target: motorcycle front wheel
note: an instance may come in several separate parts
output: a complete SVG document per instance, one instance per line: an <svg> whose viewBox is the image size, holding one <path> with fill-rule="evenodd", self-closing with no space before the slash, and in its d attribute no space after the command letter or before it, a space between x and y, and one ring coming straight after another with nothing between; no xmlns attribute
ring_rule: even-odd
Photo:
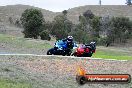
<svg viewBox="0 0 132 88"><path fill-rule="evenodd" d="M47 51L47 55L53 55L54 49L55 48L52 48Z"/></svg>

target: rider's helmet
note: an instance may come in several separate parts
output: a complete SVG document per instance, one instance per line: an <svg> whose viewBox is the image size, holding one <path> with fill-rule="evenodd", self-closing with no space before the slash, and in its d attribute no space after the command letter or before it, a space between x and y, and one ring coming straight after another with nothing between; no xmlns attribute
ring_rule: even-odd
<svg viewBox="0 0 132 88"><path fill-rule="evenodd" d="M73 41L73 37L72 36L68 36L67 38L67 42L70 43L74 42Z"/></svg>
<svg viewBox="0 0 132 88"><path fill-rule="evenodd" d="M93 42L90 42L90 45L95 45L97 43Z"/></svg>
<svg viewBox="0 0 132 88"><path fill-rule="evenodd" d="M96 42L90 42L90 45L92 49L96 49Z"/></svg>

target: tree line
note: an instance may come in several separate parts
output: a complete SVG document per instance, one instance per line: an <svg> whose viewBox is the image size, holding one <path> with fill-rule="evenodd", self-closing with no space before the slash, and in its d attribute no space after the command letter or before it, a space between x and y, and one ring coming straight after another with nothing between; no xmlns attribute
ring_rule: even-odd
<svg viewBox="0 0 132 88"><path fill-rule="evenodd" d="M91 10L89 10L85 11L82 15L79 16L79 23L77 24L73 24L67 17L68 11L66 10L64 10L61 14L56 16L52 22L46 22L41 11L37 9L28 9L23 12L20 20L22 25L24 29L23 33L25 38L33 38L37 39L39 37L44 40L49 40L51 39L50 36L55 36L57 40L60 39L64 38L69 35L72 35L77 42L82 43L88 43L91 41L96 41L97 43L97 44L109 46L110 45L113 43L123 43L127 42L127 39L132 38L132 22L129 18L125 17L112 17L108 16L100 17L93 14Z"/></svg>

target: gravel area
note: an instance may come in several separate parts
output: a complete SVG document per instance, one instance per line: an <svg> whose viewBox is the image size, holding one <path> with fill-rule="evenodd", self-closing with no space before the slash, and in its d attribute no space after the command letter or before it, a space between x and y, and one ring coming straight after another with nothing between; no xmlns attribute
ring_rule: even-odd
<svg viewBox="0 0 132 88"><path fill-rule="evenodd" d="M117 74L128 74L132 75L132 61L122 61L102 60L98 60L86 58L78 58L66 57L48 56L6 56L0 56L0 77L4 77L9 78L13 80L22 81L22 80L31 83L32 87L35 88L132 88L132 82L128 84L86 84L82 86L78 85L75 78L76 78L77 70L79 66L81 66L90 74L112 74L110 73Z"/></svg>

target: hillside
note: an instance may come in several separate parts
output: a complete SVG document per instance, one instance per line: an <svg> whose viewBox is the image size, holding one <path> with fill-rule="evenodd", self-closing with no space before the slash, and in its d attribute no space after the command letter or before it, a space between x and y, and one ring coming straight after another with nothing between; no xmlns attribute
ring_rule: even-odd
<svg viewBox="0 0 132 88"><path fill-rule="evenodd" d="M4 34L6 34L4 33L13 35L18 36L22 36L21 30L22 32L23 29L22 28L18 28L15 26L10 24L9 19L11 17L13 21L14 24L18 18L19 20L21 16L21 14L22 14L24 10L32 8L40 9L42 12L46 21L52 21L53 19L56 15L56 13L50 11L35 7L26 5L9 5L7 6L0 6L0 33Z"/></svg>
<svg viewBox="0 0 132 88"><path fill-rule="evenodd" d="M60 12L54 12L47 10L31 6L25 5L10 5L6 6L0 6L0 33L5 33L5 31L14 35L18 34L17 35L17 36L22 35L21 32L24 29L20 28L17 28L11 25L10 25L9 21L9 17L13 17L12 18L14 22L21 17L21 15L25 9L33 8L40 9L42 12L46 21L52 21L56 15L60 14ZM68 8L68 13L67 15L69 20L71 20L74 24L75 22L75 24L79 22L78 20L79 16L80 15L81 15L87 10L91 10L95 15L100 16L121 16L130 17L132 20L132 8L131 6L123 5L101 5L103 6L95 5L85 5L87 6L82 6L69 9ZM11 31L8 31L9 30Z"/></svg>
<svg viewBox="0 0 132 88"><path fill-rule="evenodd" d="M95 15L100 16L109 16L107 15L112 16L121 16L130 17L132 20L132 7L131 6L123 5L101 5L103 6L97 5L85 5L87 6L82 6L73 8L68 10L68 17L72 22L77 23L78 21L78 19L79 15L83 15L81 14L87 10L91 10Z"/></svg>
<svg viewBox="0 0 132 88"><path fill-rule="evenodd" d="M75 24L78 20L79 15L80 15L87 10L91 10L95 15L100 16L108 16L106 15L113 16L123 16L132 18L132 8L131 6L123 5L101 5L103 6L95 5L85 5L87 6L82 6L69 9L68 10L68 16L69 20L73 21ZM52 21L55 16L61 13L59 12L54 12L47 10L31 6L25 5L10 5L6 6L0 6L0 20L3 21L8 20L8 16L9 18L10 16L14 18L20 18L20 17L22 13L25 9L33 8L40 9L42 12L46 21Z"/></svg>
<svg viewBox="0 0 132 88"><path fill-rule="evenodd" d="M54 12L39 8L31 6L25 5L10 5L6 6L0 6L0 16L1 20L8 20L7 17L11 17L10 16L14 18L20 18L22 13L23 13L24 10L28 9L33 8L41 10L44 16L47 21L51 21L54 17L56 13L54 13Z"/></svg>

